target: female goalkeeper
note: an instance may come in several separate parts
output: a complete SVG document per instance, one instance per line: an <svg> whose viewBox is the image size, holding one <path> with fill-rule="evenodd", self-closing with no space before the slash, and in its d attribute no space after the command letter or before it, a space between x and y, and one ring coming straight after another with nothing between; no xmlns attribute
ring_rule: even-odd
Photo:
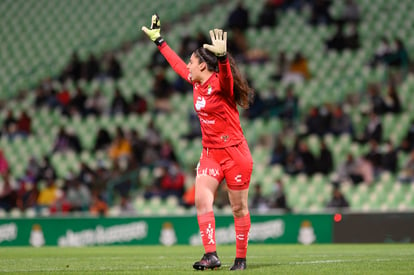
<svg viewBox="0 0 414 275"><path fill-rule="evenodd" d="M227 53L226 48L227 33L219 29L210 30L212 45L206 44L194 51L187 64L169 47L160 34L160 20L156 14L152 16L151 30L144 26L142 29L155 44L177 74L193 85L193 103L201 124L203 147L197 169L195 199L198 223L205 252L201 260L194 263L193 267L199 270L219 268L221 264L216 251L215 228L215 217L213 211L213 204L216 190L224 178L228 187L228 194L234 218L236 242L236 257L231 270L246 270L246 257L248 242L248 236L251 224L248 206L248 191L253 165L252 157L240 125L239 114L237 105L247 108L253 96L253 91L240 73L232 57Z"/></svg>

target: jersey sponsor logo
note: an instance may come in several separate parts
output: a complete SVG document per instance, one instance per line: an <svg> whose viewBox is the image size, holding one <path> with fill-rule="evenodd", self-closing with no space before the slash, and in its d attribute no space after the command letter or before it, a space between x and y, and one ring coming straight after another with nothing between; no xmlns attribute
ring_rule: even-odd
<svg viewBox="0 0 414 275"><path fill-rule="evenodd" d="M215 120L208 120L201 118L200 117L200 121L205 124L210 124L211 125L215 124Z"/></svg>
<svg viewBox="0 0 414 275"><path fill-rule="evenodd" d="M195 109L198 111L205 107L206 105L206 101L204 97L200 97L200 95L197 99L195 106Z"/></svg>

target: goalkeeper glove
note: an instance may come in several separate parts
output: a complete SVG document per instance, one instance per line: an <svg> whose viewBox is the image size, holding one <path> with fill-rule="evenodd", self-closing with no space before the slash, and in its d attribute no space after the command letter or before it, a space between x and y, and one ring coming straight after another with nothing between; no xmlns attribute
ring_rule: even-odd
<svg viewBox="0 0 414 275"><path fill-rule="evenodd" d="M204 44L203 47L215 54L217 57L221 58L225 58L226 54L226 52L227 32L223 32L223 30L219 29L214 29L214 31L212 30L209 31L212 43L212 45L208 44Z"/></svg>
<svg viewBox="0 0 414 275"><path fill-rule="evenodd" d="M164 42L164 40L160 34L160 27L161 25L159 17L157 14L153 14L155 15L152 15L151 24L151 29L148 29L148 28L144 26L141 28L145 33L157 46L161 45L162 42Z"/></svg>

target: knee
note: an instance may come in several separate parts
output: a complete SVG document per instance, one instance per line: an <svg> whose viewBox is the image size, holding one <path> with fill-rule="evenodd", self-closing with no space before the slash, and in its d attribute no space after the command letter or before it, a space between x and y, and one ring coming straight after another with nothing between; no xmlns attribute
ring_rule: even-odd
<svg viewBox="0 0 414 275"><path fill-rule="evenodd" d="M246 216L249 212L247 203L243 202L238 202L240 203L235 203L231 205L233 215L236 217L242 217Z"/></svg>
<svg viewBox="0 0 414 275"><path fill-rule="evenodd" d="M204 214L209 212L213 210L212 202L211 202L207 199L205 197L199 196L198 197L196 196L195 200L195 204L197 211L198 214Z"/></svg>

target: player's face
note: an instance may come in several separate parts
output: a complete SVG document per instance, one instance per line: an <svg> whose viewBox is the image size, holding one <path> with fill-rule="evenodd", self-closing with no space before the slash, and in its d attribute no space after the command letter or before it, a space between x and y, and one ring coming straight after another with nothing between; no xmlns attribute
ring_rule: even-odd
<svg viewBox="0 0 414 275"><path fill-rule="evenodd" d="M200 65L201 65L198 57L193 53L191 56L189 61L187 65L187 69L189 70L192 81L200 81L200 74L201 70L200 69Z"/></svg>

